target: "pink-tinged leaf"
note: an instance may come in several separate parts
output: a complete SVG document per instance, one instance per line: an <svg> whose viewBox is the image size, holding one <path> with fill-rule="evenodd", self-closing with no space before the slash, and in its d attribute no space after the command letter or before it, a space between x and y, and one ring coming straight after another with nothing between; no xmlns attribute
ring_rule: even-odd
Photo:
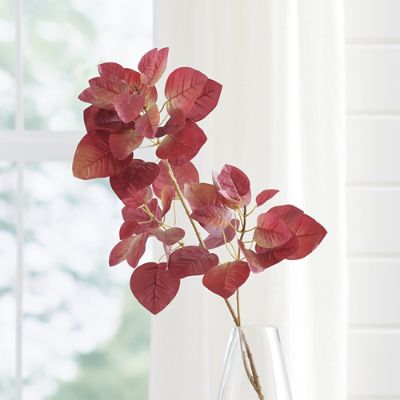
<svg viewBox="0 0 400 400"><path fill-rule="evenodd" d="M157 314L165 308L175 297L179 289L180 283L179 278L174 277L166 268L166 264L164 263L159 264L152 262L139 266L132 274L130 282L131 291L138 301L149 311L153 314Z"/></svg>
<svg viewBox="0 0 400 400"><path fill-rule="evenodd" d="M257 227L254 234L254 239L257 244L262 247L268 249L272 249L277 248L285 244L293 237L293 233L291 231L281 218L271 213L267 212L258 216L257 223Z"/></svg>
<svg viewBox="0 0 400 400"><path fill-rule="evenodd" d="M189 183L184 186L184 193L185 197L189 203L192 210L201 209L210 206L221 206L222 204L213 185L205 183Z"/></svg>
<svg viewBox="0 0 400 400"><path fill-rule="evenodd" d="M226 299L233 295L239 287L243 285L249 277L250 271L247 263L242 261L234 261L215 266L206 272L203 278L203 285L211 291L220 296Z"/></svg>
<svg viewBox="0 0 400 400"><path fill-rule="evenodd" d="M220 228L225 228L229 225L232 218L232 211L224 207L210 205L206 207L202 208L195 209L191 215L191 218L197 221L209 232L209 228L213 229Z"/></svg>
<svg viewBox="0 0 400 400"><path fill-rule="evenodd" d="M141 222L148 221L149 215L141 208L134 208L124 207L122 210L122 214L124 221L132 221ZM152 214L158 219L160 219L161 210L160 210L157 199L152 199L147 205Z"/></svg>
<svg viewBox="0 0 400 400"><path fill-rule="evenodd" d="M156 103L148 108L146 112L137 119L136 124L136 130L143 136L147 138L153 138L155 137L160 120L160 114Z"/></svg>
<svg viewBox="0 0 400 400"><path fill-rule="evenodd" d="M158 147L156 152L157 158L172 160L182 157L178 162L174 162L175 165L181 165L195 157L201 148L207 140L207 138L203 131L192 121L187 121L185 127L176 133L165 136L161 143Z"/></svg>
<svg viewBox="0 0 400 400"><path fill-rule="evenodd" d="M273 197L279 192L279 190L271 189L266 189L268 190L264 190L258 194L256 198L256 202L257 206L261 206Z"/></svg>
<svg viewBox="0 0 400 400"><path fill-rule="evenodd" d="M201 94L208 78L201 72L189 67L182 67L173 71L169 76L166 82L165 91L165 95L168 101L167 106L167 111L172 116L175 112L180 111L185 114L189 112L193 107L195 102Z"/></svg>
<svg viewBox="0 0 400 400"><path fill-rule="evenodd" d="M171 116L163 127L159 127L157 130L156 137L162 137L169 134L173 134L177 132L182 129L185 125L186 121L184 114L180 112L176 112L175 114Z"/></svg>
<svg viewBox="0 0 400 400"><path fill-rule="evenodd" d="M270 267L282 261L292 254L296 252L298 248L299 244L297 239L294 235L289 241L280 247L272 249L267 249L260 247L256 245L256 252L246 249L242 242L238 241L238 245L246 259L252 272L257 273L261 272Z"/></svg>
<svg viewBox="0 0 400 400"><path fill-rule="evenodd" d="M134 268L136 267L140 259L143 255L145 251L146 244L148 236L148 233L142 233L123 240L118 243L112 250L110 254L109 263L110 266L114 266L127 259L129 265Z"/></svg>
<svg viewBox="0 0 400 400"><path fill-rule="evenodd" d="M292 260L299 259L303 258L312 252L321 242L327 233L324 227L312 218L306 214L302 214L289 226L292 231L297 238L299 242L299 247L297 251L293 254L287 257L288 259Z"/></svg>
<svg viewBox="0 0 400 400"><path fill-rule="evenodd" d="M145 101L144 97L140 95L134 94L128 92L124 92L119 94L113 98L113 104L118 115L124 123L128 123L136 119L136 118L144 107Z"/></svg>
<svg viewBox="0 0 400 400"><path fill-rule="evenodd" d="M148 202L152 199L153 195L152 191L150 186L145 187L145 188L134 193L131 193L129 197L121 199L124 204L128 207L132 208L136 208Z"/></svg>
<svg viewBox="0 0 400 400"><path fill-rule="evenodd" d="M126 239L131 237L133 235L139 233L138 230L143 226L138 224L139 223L132 221L128 221L130 222L124 222L121 226L119 232L119 236L120 240Z"/></svg>
<svg viewBox="0 0 400 400"><path fill-rule="evenodd" d="M283 205L281 206L276 206L267 211L269 212L267 213L271 213L279 217L284 221L286 225L290 226L298 217L304 213L302 210L292 205Z"/></svg>
<svg viewBox="0 0 400 400"><path fill-rule="evenodd" d="M161 192L161 200L162 208L161 217L165 216L167 214L171 207L172 203L175 198L175 191L174 187L170 186L164 186Z"/></svg>
<svg viewBox="0 0 400 400"><path fill-rule="evenodd" d="M109 81L101 77L97 77L89 80L90 87L84 90L79 96L80 100L94 105L100 108L107 109L113 109L113 102L116 96L120 93L126 90L126 84L122 82Z"/></svg>
<svg viewBox="0 0 400 400"><path fill-rule="evenodd" d="M225 228L216 230L211 233L205 238L204 243L207 249L213 249L221 246L232 241L236 235L236 230L233 228L239 226L239 220L232 220L230 224Z"/></svg>
<svg viewBox="0 0 400 400"><path fill-rule="evenodd" d="M196 167L190 162L180 166L171 166L179 187L183 192L185 184L190 183L194 183L199 181L199 175ZM159 164L160 169L160 173L157 178L153 183L153 188L154 192L157 197L161 198L162 189L167 186L174 186L168 172L165 162L161 161Z"/></svg>
<svg viewBox="0 0 400 400"><path fill-rule="evenodd" d="M141 73L141 79L143 83L149 86L154 86L160 78L166 69L169 49L167 48L163 48L159 50L155 48L146 53L141 59L139 63L138 68Z"/></svg>
<svg viewBox="0 0 400 400"><path fill-rule="evenodd" d="M129 197L140 190L152 184L159 174L159 168L157 164L150 162L144 162L143 160L133 159L127 167L120 173L110 178L110 183L113 190L121 200Z"/></svg>
<svg viewBox="0 0 400 400"><path fill-rule="evenodd" d="M115 110L107 110L101 109L95 106L90 106L84 110L84 120L87 132L89 133L95 131L104 131L111 132L134 128L134 123L126 124L122 122Z"/></svg>
<svg viewBox="0 0 400 400"><path fill-rule="evenodd" d="M78 178L87 180L89 179L112 176L121 172L128 166L131 160L132 156L129 157L123 160L118 160L113 157L109 145L109 134L101 133L103 134L88 134L83 137L78 145L74 156L73 165L73 175Z"/></svg>
<svg viewBox="0 0 400 400"><path fill-rule="evenodd" d="M166 230L158 229L160 228L150 230L149 232L159 240L159 241L168 246L171 246L175 244L181 240L185 235L185 231L182 229L177 227L173 227Z"/></svg>
<svg viewBox="0 0 400 400"><path fill-rule="evenodd" d="M98 71L101 77L106 80L110 81L120 81L123 79L124 75L124 69L120 64L112 62L108 62L98 65Z"/></svg>
<svg viewBox="0 0 400 400"><path fill-rule="evenodd" d="M206 117L216 106L219 100L222 88L222 85L212 79L208 79L201 93L194 103L193 107L187 115L187 118L191 119L194 121L199 121Z"/></svg>
<svg viewBox="0 0 400 400"><path fill-rule="evenodd" d="M124 159L130 155L136 149L140 146L144 138L136 131L132 129L125 129L127 130L116 131L111 133L109 139L109 143L110 149L114 157L120 160Z"/></svg>
<svg viewBox="0 0 400 400"><path fill-rule="evenodd" d="M213 178L214 184L226 205L231 208L240 208L249 204L251 199L250 182L245 173L236 167L226 164L218 175L214 173Z"/></svg>
<svg viewBox="0 0 400 400"><path fill-rule="evenodd" d="M218 264L219 260L217 256L198 246L185 246L174 251L170 256L168 262L168 270L175 276L182 278L195 275L202 275L214 266Z"/></svg>

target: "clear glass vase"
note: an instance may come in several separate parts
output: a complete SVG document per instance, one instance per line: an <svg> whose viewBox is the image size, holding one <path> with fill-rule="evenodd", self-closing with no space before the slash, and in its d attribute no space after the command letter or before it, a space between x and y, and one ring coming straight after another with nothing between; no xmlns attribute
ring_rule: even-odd
<svg viewBox="0 0 400 400"><path fill-rule="evenodd" d="M267 326L245 326L238 328L234 328L231 334L225 358L224 368L218 400L292 400L291 394L278 331L277 327Z"/></svg>

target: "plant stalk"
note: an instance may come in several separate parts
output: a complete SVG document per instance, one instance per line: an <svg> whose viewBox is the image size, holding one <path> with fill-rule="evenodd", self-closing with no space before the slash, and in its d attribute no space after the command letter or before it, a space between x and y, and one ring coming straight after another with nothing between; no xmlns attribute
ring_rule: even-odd
<svg viewBox="0 0 400 400"><path fill-rule="evenodd" d="M260 400L265 400L262 390L254 360L250 347L244 334L241 330L240 310L239 303L239 293L237 289L236 295L237 305L237 314L227 298L225 302L235 325L239 329L240 339L240 343L242 350L242 356L245 369L247 376L257 395ZM193 228L200 245L202 248L206 249L206 247L197 226L195 222L191 217L191 211L180 188L170 164L166 159L165 163L167 170L179 199L190 222ZM246 228L246 206L244 206L244 212L240 240L242 240L244 236ZM240 261L240 248L238 251L238 258Z"/></svg>

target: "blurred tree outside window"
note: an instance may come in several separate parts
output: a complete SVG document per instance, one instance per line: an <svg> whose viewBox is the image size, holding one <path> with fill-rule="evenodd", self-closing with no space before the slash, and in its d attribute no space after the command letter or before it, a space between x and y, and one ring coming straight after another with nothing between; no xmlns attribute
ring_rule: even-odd
<svg viewBox="0 0 400 400"><path fill-rule="evenodd" d="M7 140L21 143L21 157L12 161L0 160L0 255L2 271L0 277L0 400L73 400L146 399L149 355L150 318L130 294L129 277L132 271L126 264L113 268L108 268L108 252L118 240L116 233L121 220L120 210L122 206L111 192L107 181L83 182L72 177L70 160L56 158L51 154L33 162L24 138L36 136L40 142L43 133L59 138L60 145L83 134L82 110L87 107L76 99L88 79L96 74L96 64L107 61L115 61L127 66L135 67L141 55L152 47L152 2L147 0L56 0L2 0L0 7L0 135L9 135ZM21 48L22 77L16 75L17 49ZM20 10L21 42L17 43L16 22ZM20 349L16 348L18 332L18 317L22 328ZM21 377L17 376L18 354L21 354L22 368ZM18 242L22 248L22 257L18 258ZM17 122L18 108L23 112ZM16 398L20 391L23 398ZM17 308L22 299L22 308Z"/></svg>

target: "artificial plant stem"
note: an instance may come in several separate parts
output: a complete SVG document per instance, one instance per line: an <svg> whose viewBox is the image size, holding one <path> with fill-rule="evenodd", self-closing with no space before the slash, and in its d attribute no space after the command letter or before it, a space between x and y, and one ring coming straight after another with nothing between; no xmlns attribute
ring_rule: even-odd
<svg viewBox="0 0 400 400"><path fill-rule="evenodd" d="M189 208L186 202L183 194L176 179L173 171L168 161L166 159L165 163L169 175L172 181L174 187L176 191L184 209L187 216L194 230L200 244L205 250L207 248L206 247L199 231L194 221L191 217L191 213Z"/></svg>

